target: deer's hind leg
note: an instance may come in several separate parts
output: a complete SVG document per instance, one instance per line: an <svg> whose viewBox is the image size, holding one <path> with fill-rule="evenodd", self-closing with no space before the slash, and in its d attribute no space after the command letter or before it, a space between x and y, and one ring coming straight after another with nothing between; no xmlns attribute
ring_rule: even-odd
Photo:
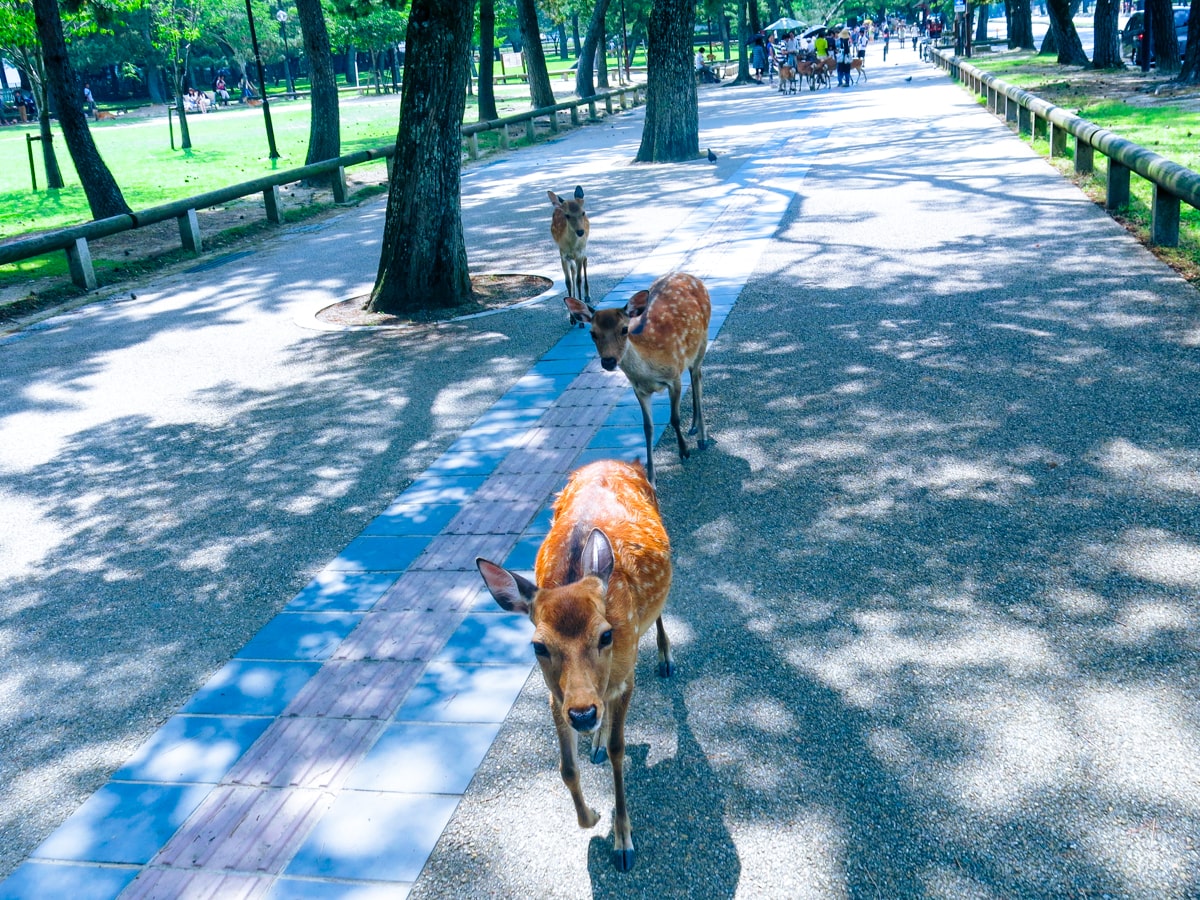
<svg viewBox="0 0 1200 900"><path fill-rule="evenodd" d="M656 636L658 651L658 675L664 678L671 677L675 671L669 638L666 634L661 615L656 620Z"/></svg>
<svg viewBox="0 0 1200 900"><path fill-rule="evenodd" d="M704 450L709 443L703 415L702 400L702 372L703 350L697 359L689 368L690 382L693 410L692 424L689 433L697 436L697 443L698 449Z"/></svg>

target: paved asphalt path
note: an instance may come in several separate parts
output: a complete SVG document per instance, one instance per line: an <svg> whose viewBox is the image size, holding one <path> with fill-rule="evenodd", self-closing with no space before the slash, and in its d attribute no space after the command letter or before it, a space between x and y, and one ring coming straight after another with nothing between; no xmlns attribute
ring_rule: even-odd
<svg viewBox="0 0 1200 900"><path fill-rule="evenodd" d="M679 673L660 682L645 646L629 726L628 791L639 865L624 877L610 868L611 776L587 766L584 789L603 817L596 829L579 831L558 774L543 685L530 679L411 896L972 897L1051 896L1188 897L1200 892L1200 756L1196 707L1200 572L1200 441L1196 433L1197 295L939 72L900 50L854 89L782 98L766 85L703 90L700 145L719 152L718 165L631 166L642 114L628 115L471 169L464 179L464 218L473 269L557 274L544 190L586 185L592 216L592 293L602 296L749 161L770 160L790 192L774 250L763 257L706 360L706 417L716 445L681 465L667 439L657 453L662 511L675 549L676 577L667 619ZM370 288L384 212L377 201L314 231L283 233L254 256L202 271L151 279L131 298L93 305L0 345L0 875L9 871L564 332L558 299L420 334L319 332L309 327L313 310Z"/></svg>

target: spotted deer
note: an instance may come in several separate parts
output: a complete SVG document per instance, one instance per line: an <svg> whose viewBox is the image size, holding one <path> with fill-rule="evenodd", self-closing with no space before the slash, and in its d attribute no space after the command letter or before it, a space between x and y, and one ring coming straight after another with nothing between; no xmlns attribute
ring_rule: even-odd
<svg viewBox="0 0 1200 900"><path fill-rule="evenodd" d="M619 366L631 382L642 410L649 482L655 486L653 454L653 422L650 403L653 393L666 389L670 397L670 422L676 435L681 459L689 458L689 451L681 429L680 415L681 379L684 369L690 373L693 413L690 433L698 435L697 447L704 450L708 440L702 409L701 365L706 351L711 305L707 289L697 277L681 273L671 273L656 280L649 289L637 292L623 309L593 310L571 297L564 299L569 311L584 322L591 324L591 335L605 370L612 371Z"/></svg>
<svg viewBox="0 0 1200 900"><path fill-rule="evenodd" d="M560 747L560 773L573 799L579 827L592 828L600 818L583 798L578 771L577 737L591 733L594 764L610 759L614 781L613 864L622 872L631 870L636 859L624 789L625 720L633 693L638 642L653 622L657 627L658 675L668 678L674 671L670 645L661 617L672 579L669 540L659 514L656 497L640 463L601 459L575 471L554 504L552 526L535 559L535 583L488 560L477 559L477 566L492 596L503 609L528 615L534 626L532 646L550 695L550 705Z"/></svg>
<svg viewBox="0 0 1200 900"><path fill-rule="evenodd" d="M568 296L579 297L590 306L590 289L587 276L587 243L590 227L584 207L584 192L581 186L575 186L573 199L565 199L551 191L547 192L554 209L551 222L551 234L558 247ZM578 321L582 328L582 323L573 313L569 319L572 326Z"/></svg>

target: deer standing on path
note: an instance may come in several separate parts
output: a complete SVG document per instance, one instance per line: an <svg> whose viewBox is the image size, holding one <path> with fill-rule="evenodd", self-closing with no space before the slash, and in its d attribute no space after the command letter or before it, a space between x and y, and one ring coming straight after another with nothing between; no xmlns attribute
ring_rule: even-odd
<svg viewBox="0 0 1200 900"><path fill-rule="evenodd" d="M587 276L587 243L590 227L584 208L584 192L581 186L575 186L573 198L566 200L551 191L547 192L554 209L551 222L551 234L558 247L568 296L580 298L590 307L590 289ZM569 321L573 326L578 320L582 328L582 321L572 314Z"/></svg>
<svg viewBox="0 0 1200 900"><path fill-rule="evenodd" d="M646 444L648 477L651 485L656 485L653 458L653 422L650 403L654 393L667 388L670 398L670 422L676 434L681 460L690 456L681 428L680 416L681 376L685 369L690 373L693 413L690 433L698 435L697 447L704 450L708 440L702 409L702 362L706 352L711 305L707 289L697 277L681 273L671 273L656 280L649 289L637 292L623 309L593 310L571 296L564 300L572 315L591 325L591 334L605 370L612 371L619 366L631 382L641 408Z"/></svg>
<svg viewBox="0 0 1200 900"><path fill-rule="evenodd" d="M526 613L535 626L532 645L550 694L552 715L560 746L560 773L572 797L580 828L592 828L600 817L584 800L578 774L577 742L579 733L592 734L592 762L603 763L606 749L614 778L613 863L619 871L629 871L636 861L624 791L625 720L633 693L638 640L653 622L657 627L658 675L668 678L674 671L669 642L661 618L672 578L669 540L661 521L654 492L640 464L603 459L576 470L555 502L552 526L536 557L535 583L488 560L477 559L478 569L495 600L505 611Z"/></svg>

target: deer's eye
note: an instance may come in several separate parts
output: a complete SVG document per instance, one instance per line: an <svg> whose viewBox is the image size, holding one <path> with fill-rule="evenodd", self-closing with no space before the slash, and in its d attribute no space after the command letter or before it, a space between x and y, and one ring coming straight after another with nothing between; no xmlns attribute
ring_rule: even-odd
<svg viewBox="0 0 1200 900"><path fill-rule="evenodd" d="M599 646L602 649L608 647L612 644L613 636L611 629L605 631L600 635Z"/></svg>
<svg viewBox="0 0 1200 900"><path fill-rule="evenodd" d="M628 333L628 326L623 326L621 330L621 335L625 337Z"/></svg>
<svg viewBox="0 0 1200 900"><path fill-rule="evenodd" d="M594 343L598 343L598 336L595 332L591 332L590 336Z"/></svg>
<svg viewBox="0 0 1200 900"><path fill-rule="evenodd" d="M536 656L548 658L550 654L548 649L544 643L533 641L532 646Z"/></svg>

